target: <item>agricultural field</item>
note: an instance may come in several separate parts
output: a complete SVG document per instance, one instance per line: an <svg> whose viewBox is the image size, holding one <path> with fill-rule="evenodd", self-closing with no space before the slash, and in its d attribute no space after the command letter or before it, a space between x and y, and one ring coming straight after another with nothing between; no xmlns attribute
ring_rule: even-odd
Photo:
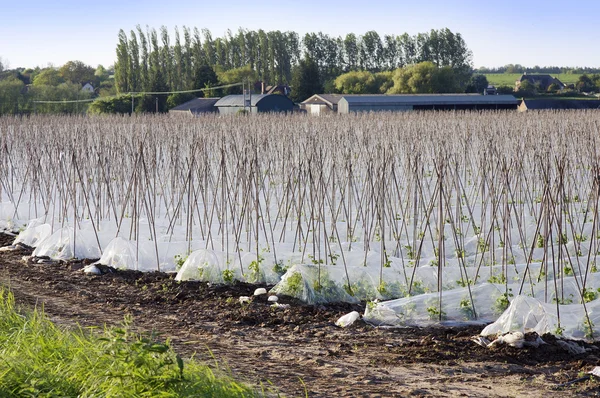
<svg viewBox="0 0 600 398"><path fill-rule="evenodd" d="M497 87L505 85L506 86L514 87L517 80L519 80L522 74L514 73L489 73L485 75L489 83ZM567 84L576 84L582 74L550 74L550 75L559 79L562 83Z"/></svg>
<svg viewBox="0 0 600 398"><path fill-rule="evenodd" d="M509 113L387 113L315 118L302 115L207 116L196 119L179 119L166 116L0 118L0 197L0 226L5 232L5 247L0 254L0 284L10 285L17 299L34 304L39 296L59 322L92 325L117 322L126 314L132 314L143 330L156 328L172 337L176 347L190 354L210 348L218 360L221 355L233 372L262 387L271 383L284 394L319 396L373 394L397 393L489 395L548 394L555 387L593 368L600 333L599 212L600 174L596 112ZM508 332L523 348L504 347L497 351L483 346ZM355 310L362 318L347 328L335 327L335 320ZM565 387L580 391L594 391L594 383ZM430 376L439 383L437 390L421 380ZM253 296L256 288L264 288L267 294ZM510 359L518 368L502 367Z"/></svg>

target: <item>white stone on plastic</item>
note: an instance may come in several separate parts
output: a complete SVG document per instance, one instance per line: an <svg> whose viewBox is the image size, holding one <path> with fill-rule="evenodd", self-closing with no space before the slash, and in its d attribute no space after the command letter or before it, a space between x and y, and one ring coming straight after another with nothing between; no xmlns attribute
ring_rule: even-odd
<svg viewBox="0 0 600 398"><path fill-rule="evenodd" d="M598 366L596 366L589 372L588 373L594 376L599 377L600 377L600 367Z"/></svg>
<svg viewBox="0 0 600 398"><path fill-rule="evenodd" d="M101 275L102 273L100 269L96 266L92 264L91 265L87 265L87 266L83 268L83 272L87 274L97 275Z"/></svg>
<svg viewBox="0 0 600 398"><path fill-rule="evenodd" d="M267 294L267 290L264 288L257 288L254 292L254 296L258 296L262 295Z"/></svg>
<svg viewBox="0 0 600 398"><path fill-rule="evenodd" d="M495 345L506 344L510 346L518 348L522 348L524 345L525 339L524 341L525 336L522 332L516 331L518 332L510 332L502 336L500 336L487 347L491 347Z"/></svg>
<svg viewBox="0 0 600 398"><path fill-rule="evenodd" d="M360 314L356 311L352 311L352 312L345 315L339 318L336 322L336 326L342 327L346 327L351 325L357 320L360 318Z"/></svg>

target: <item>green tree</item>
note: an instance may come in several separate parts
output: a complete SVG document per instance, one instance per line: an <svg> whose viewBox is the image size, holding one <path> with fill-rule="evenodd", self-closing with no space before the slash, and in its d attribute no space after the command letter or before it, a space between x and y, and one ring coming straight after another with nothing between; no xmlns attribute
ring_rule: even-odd
<svg viewBox="0 0 600 398"><path fill-rule="evenodd" d="M503 85L496 87L496 92L499 94L514 94L514 88L511 86L506 85Z"/></svg>
<svg viewBox="0 0 600 398"><path fill-rule="evenodd" d="M224 71L217 68L216 73L218 77L219 82L224 85L234 84L241 83L245 83L254 84L258 79L257 72L251 69L250 65L247 65L243 67ZM223 90L225 94L242 94L242 86L231 87Z"/></svg>
<svg viewBox="0 0 600 398"><path fill-rule="evenodd" d="M379 34L375 31L368 31L362 36L361 47L362 60L361 65L366 69L372 71L380 70L382 66L383 54L383 46Z"/></svg>
<svg viewBox="0 0 600 398"><path fill-rule="evenodd" d="M166 91L175 87L174 82L175 76L173 54L173 49L170 44L170 40L166 26L161 26L160 30L161 36L162 45L160 53L161 57L161 63L163 67L161 71L165 80L167 89ZM166 98L165 100L165 108L166 106Z"/></svg>
<svg viewBox="0 0 600 398"><path fill-rule="evenodd" d="M78 83L65 82L57 86L43 85L34 85L30 93L33 100L38 101L59 101L58 103L39 103L34 106L37 113L83 113L87 111L88 103L66 102L71 101L89 99L91 94L81 90L81 85ZM65 101L63 104L60 101Z"/></svg>
<svg viewBox="0 0 600 398"><path fill-rule="evenodd" d="M150 87L149 68L149 45L147 37L144 33L138 24L136 28L139 37L140 55L140 72L139 74L140 84L143 91L149 91Z"/></svg>
<svg viewBox="0 0 600 398"><path fill-rule="evenodd" d="M200 89L215 86L218 84L218 78L213 68L208 65L204 64L199 66L196 70L194 76L194 89ZM202 97L207 97L206 92L200 92L196 94Z"/></svg>
<svg viewBox="0 0 600 398"><path fill-rule="evenodd" d="M591 78L588 75L584 74L579 77L579 78L576 84L576 89L580 92L594 92L598 89L595 85Z"/></svg>
<svg viewBox="0 0 600 398"><path fill-rule="evenodd" d="M321 93L323 89L320 80L318 65L307 55L305 55L304 59L300 61L299 65L294 69L292 77L292 88L291 99L296 102L300 102L317 93Z"/></svg>
<svg viewBox="0 0 600 398"><path fill-rule="evenodd" d="M176 25L175 30L175 44L173 49L174 61L174 71L175 77L173 81L174 85L172 89L178 92L184 88L188 88L185 85L185 79L186 75L185 70L184 51L181 43L179 31Z"/></svg>
<svg viewBox="0 0 600 398"><path fill-rule="evenodd" d="M352 71L338 76L334 81L335 91L340 93L349 94L378 94L387 92L393 85L392 72L386 72L372 73L368 71Z"/></svg>
<svg viewBox="0 0 600 398"><path fill-rule="evenodd" d="M206 29L202 29L203 41L203 46L202 46L204 54L205 62L209 65L213 66L216 64L216 60L214 42L210 30Z"/></svg>
<svg viewBox="0 0 600 398"><path fill-rule="evenodd" d="M433 79L437 69L435 65L431 62L423 62L415 65L397 69L394 73L393 77L394 85L387 93L394 94L421 93L433 93Z"/></svg>
<svg viewBox="0 0 600 398"><path fill-rule="evenodd" d="M156 99L158 99L158 112L164 113L168 111L167 104L167 100L168 94L156 94L151 96L149 95L144 96L143 100L140 104L140 107L135 111L140 112L156 112ZM165 92L170 91L165 78L160 70L154 74L151 82L151 86L152 92Z"/></svg>
<svg viewBox="0 0 600 398"><path fill-rule="evenodd" d="M73 83L84 84L87 82L93 82L95 77L95 70L91 67L80 61L69 61L62 66L59 71L61 75L65 80Z"/></svg>
<svg viewBox="0 0 600 398"><path fill-rule="evenodd" d="M189 101L195 98L197 98L194 94L190 93L173 93L167 97L167 108L170 109Z"/></svg>
<svg viewBox="0 0 600 398"><path fill-rule="evenodd" d="M536 95L537 93L535 85L533 84L528 80L525 80L521 82L517 91L517 95L523 97L528 97Z"/></svg>
<svg viewBox="0 0 600 398"><path fill-rule="evenodd" d="M415 38L405 33L397 38L399 51L400 51L403 62L403 65L409 65L413 64L417 62L417 51Z"/></svg>
<svg viewBox="0 0 600 398"><path fill-rule="evenodd" d="M104 81L109 79L109 73L103 65L99 64L94 72L95 80L96 78L96 83L99 84Z"/></svg>
<svg viewBox="0 0 600 398"><path fill-rule="evenodd" d="M25 106L25 99L24 90L25 86L23 82L14 76L10 76L0 81L0 115L5 114L16 114L23 111L23 107Z"/></svg>
<svg viewBox="0 0 600 398"><path fill-rule="evenodd" d="M193 89L193 71L194 73L193 64L192 37L191 34L190 29L183 25L184 46L183 44L183 64L182 68L184 72L184 82L183 87L186 89Z"/></svg>
<svg viewBox="0 0 600 398"><path fill-rule="evenodd" d="M351 71L337 77L334 82L336 91L345 94L372 94L379 88L375 86L375 79L373 73L366 71Z"/></svg>
<svg viewBox="0 0 600 398"><path fill-rule="evenodd" d="M351 33L346 35L343 42L343 50L345 66L345 70L348 71L355 70L358 66L358 47L357 38L355 34Z"/></svg>
<svg viewBox="0 0 600 398"><path fill-rule="evenodd" d="M393 70L401 66L402 66L401 55L399 49L398 42L395 36L391 35L384 35L383 61L383 67L387 70Z"/></svg>
<svg viewBox="0 0 600 398"><path fill-rule="evenodd" d="M131 95L122 95L120 96L116 96L104 98L99 98L93 101L89 106L88 113L93 114L111 114L115 113L122 114L131 114L131 104L132 102ZM142 95L136 95L134 98L134 103L140 103L142 100Z"/></svg>
<svg viewBox="0 0 600 398"><path fill-rule="evenodd" d="M100 97L112 96L117 94L116 88L112 79L107 79L109 80L102 81L98 87L99 87L99 91L98 92Z"/></svg>
<svg viewBox="0 0 600 398"><path fill-rule="evenodd" d="M482 94L484 90L488 87L489 83L485 75L480 74L476 74L471 77L465 91L468 93L477 93Z"/></svg>
<svg viewBox="0 0 600 398"><path fill-rule="evenodd" d="M549 85L547 90L545 90L549 93L557 93L561 89L559 85L557 83L553 83Z"/></svg>
<svg viewBox="0 0 600 398"><path fill-rule="evenodd" d="M379 72L374 74L375 84L378 88L378 93L384 94L388 92L392 88L394 84L393 77L393 71L385 71L383 72Z"/></svg>
<svg viewBox="0 0 600 398"><path fill-rule="evenodd" d="M140 65L139 47L136 34L133 30L130 33L130 37L128 45L129 55L128 74L129 90L131 91L138 92L142 90L142 83L140 78L140 74L141 70Z"/></svg>
<svg viewBox="0 0 600 398"><path fill-rule="evenodd" d="M454 70L448 66L439 68L431 61L421 62L421 63L406 67L397 69L393 74L393 79L394 85L388 91L389 94L406 94L429 93L451 93L460 91Z"/></svg>
<svg viewBox="0 0 600 398"><path fill-rule="evenodd" d="M117 47L117 60L115 64L115 85L118 93L123 93L131 91L129 79L130 61L130 56L128 48L128 40L124 31L120 30L118 35L119 41Z"/></svg>
<svg viewBox="0 0 600 398"><path fill-rule="evenodd" d="M448 66L443 67L439 68L434 72L432 79L432 93L457 93L461 91L460 85L456 71L452 67Z"/></svg>
<svg viewBox="0 0 600 398"><path fill-rule="evenodd" d="M58 70L52 68L48 68L43 70L34 77L33 84L35 86L57 86L60 84L65 82L65 80Z"/></svg>

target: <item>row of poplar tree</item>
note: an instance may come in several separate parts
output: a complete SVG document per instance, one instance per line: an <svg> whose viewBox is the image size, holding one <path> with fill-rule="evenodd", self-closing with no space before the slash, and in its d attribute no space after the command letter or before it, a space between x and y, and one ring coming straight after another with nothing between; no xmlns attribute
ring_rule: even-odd
<svg viewBox="0 0 600 398"><path fill-rule="evenodd" d="M335 37L322 33L308 33L301 38L296 32L238 30L235 34L229 31L222 37L213 38L210 30L184 27L180 31L176 26L173 39L165 26L158 30L148 27L144 29L139 26L128 34L124 30L119 31L115 69L115 83L118 93L203 89L206 84L203 78L206 66L210 66L218 74L236 69L252 71L252 76L268 84L291 84L293 69L303 60L309 59L317 65L321 84L331 81L344 72L363 70L372 72L389 71L409 65L429 61L439 67L448 66L469 76L472 69L472 55L460 33L453 33L447 28L414 35L406 34L380 36L376 31L369 31L362 35L350 33L343 37Z"/></svg>

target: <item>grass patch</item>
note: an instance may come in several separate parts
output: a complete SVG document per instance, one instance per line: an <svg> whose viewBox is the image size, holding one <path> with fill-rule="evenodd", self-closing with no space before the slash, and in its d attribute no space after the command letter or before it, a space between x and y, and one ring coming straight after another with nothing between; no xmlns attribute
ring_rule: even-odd
<svg viewBox="0 0 600 398"><path fill-rule="evenodd" d="M17 312L12 292L0 287L0 397L188 397L192 396L229 397L252 397L261 395L256 390L235 381L225 375L216 374L212 369L193 360L184 362L171 348L168 342L158 342L155 335L145 336L132 333L129 329L130 323L126 320L123 328L105 328L102 334L81 329L71 330L56 326L39 310L23 313Z"/></svg>
<svg viewBox="0 0 600 398"><path fill-rule="evenodd" d="M484 75L487 79L489 84L496 86L500 86L505 85L513 87L515 86L515 82L521 78L522 74L516 73L489 73ZM549 74L554 77L559 79L563 84L576 84L582 74L553 74Z"/></svg>

